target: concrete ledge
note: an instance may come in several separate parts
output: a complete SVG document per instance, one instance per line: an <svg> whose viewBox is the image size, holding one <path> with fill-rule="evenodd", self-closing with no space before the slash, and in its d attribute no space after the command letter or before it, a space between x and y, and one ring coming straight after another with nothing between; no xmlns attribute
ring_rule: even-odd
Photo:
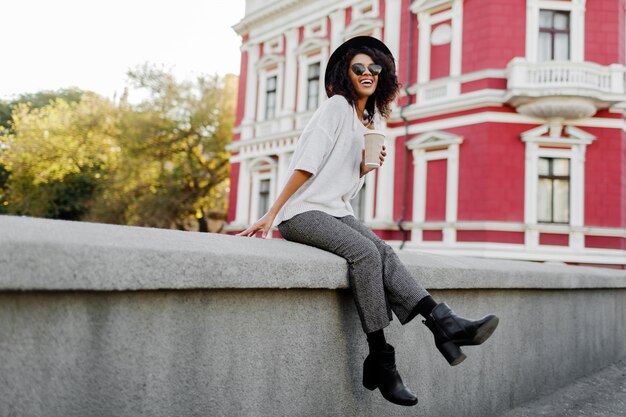
<svg viewBox="0 0 626 417"><path fill-rule="evenodd" d="M348 288L346 261L331 253L304 245L277 239L264 239L136 227L9 216L0 216L0 290L93 290L97 291L211 288ZM441 256L424 253L398 251L398 255L415 277L428 289L579 288L626 288L626 271L524 262Z"/></svg>
<svg viewBox="0 0 626 417"><path fill-rule="evenodd" d="M388 341L396 347L398 367L405 382L417 392L421 402L414 409L395 406L361 386L362 362L368 350L347 282L346 261L327 252L291 242L108 225L0 216L0 416L278 416L378 416L481 417L496 416L626 357L626 271L399 253L411 272L431 290L436 299L449 303L458 313L475 319L492 312L500 317L500 326L489 341L480 347L464 347L469 359L459 366L451 368L435 348L430 332L417 319L403 327L395 320L386 330Z"/></svg>

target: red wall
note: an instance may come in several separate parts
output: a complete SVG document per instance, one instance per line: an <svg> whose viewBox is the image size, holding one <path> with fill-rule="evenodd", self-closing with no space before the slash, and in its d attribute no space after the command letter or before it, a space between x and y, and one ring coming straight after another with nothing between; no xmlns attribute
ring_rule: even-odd
<svg viewBox="0 0 626 417"><path fill-rule="evenodd" d="M460 145L458 217L458 221L500 221L523 222L524 216L524 171L525 145L520 139L520 133L535 126L504 123L485 123L449 130L464 137L464 142Z"/></svg>
<svg viewBox="0 0 626 417"><path fill-rule="evenodd" d="M238 91L235 124L235 126L239 126L244 115L245 106L246 88L247 77L248 61L248 53L244 51L242 54L240 64L240 73L238 81ZM247 34L244 38L244 42L248 38Z"/></svg>
<svg viewBox="0 0 626 417"><path fill-rule="evenodd" d="M515 56L525 56L526 8L526 1L496 0L484 1L475 0L463 2L463 35L462 58L462 72L466 73L488 68L505 68L507 63Z"/></svg>
<svg viewBox="0 0 626 417"><path fill-rule="evenodd" d="M401 16L401 25L402 29L400 33L400 43L399 47L400 53L397 71L399 81L402 85L402 88L408 87L414 84L417 79L417 71L418 39L417 15L408 12L410 7L411 0L402 0L402 8L403 12ZM409 32L408 23L410 17L413 26L411 67L411 80L407 79L408 72L407 67L409 44ZM406 104L406 98L402 97L398 99L398 104L401 106Z"/></svg>
<svg viewBox="0 0 626 417"><path fill-rule="evenodd" d="M623 0L593 0L586 2L585 25L585 61L595 62L604 65L608 65L614 63L620 63L624 64L624 2Z"/></svg>
<svg viewBox="0 0 626 417"><path fill-rule="evenodd" d="M624 182L626 166L624 165L625 157L624 132L618 129L589 128L585 127L581 129L597 137L586 149L585 176L585 225L592 226L617 227L624 227L625 210L624 197L626 185Z"/></svg>
<svg viewBox="0 0 626 417"><path fill-rule="evenodd" d="M411 153L403 151L406 142L404 137L396 138L395 166L394 196L393 215L394 221L398 221L402 216L402 207L403 195L406 200L406 207L404 221L410 221L412 218L412 212L413 208L412 204L413 174L413 159ZM406 179L404 173L404 164L407 157L409 158ZM407 188L407 193L405 196L405 181L409 182Z"/></svg>
<svg viewBox="0 0 626 417"><path fill-rule="evenodd" d="M425 217L426 221L441 221L445 220L446 194L447 160L434 160L427 162L427 170L426 203Z"/></svg>
<svg viewBox="0 0 626 417"><path fill-rule="evenodd" d="M621 196L619 212L621 213L621 219L620 224L622 228L626 228L626 132L621 131L620 134L621 138L620 139L620 152L621 158L619 164L621 172L620 179L620 190ZM623 246L626 250L626 239L623 239Z"/></svg>

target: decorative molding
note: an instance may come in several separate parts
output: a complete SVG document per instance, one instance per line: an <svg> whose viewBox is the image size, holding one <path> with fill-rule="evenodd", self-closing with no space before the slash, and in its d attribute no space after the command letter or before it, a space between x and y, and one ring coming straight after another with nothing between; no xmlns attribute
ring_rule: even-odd
<svg viewBox="0 0 626 417"><path fill-rule="evenodd" d="M379 4L379 0L364 0L357 3L352 6L352 20L358 20L366 18L376 18L380 16Z"/></svg>
<svg viewBox="0 0 626 417"><path fill-rule="evenodd" d="M517 107L518 112L525 115L547 119L552 119L556 118L563 119L577 119L591 117L596 113L596 107L591 99L580 97L564 97L558 96L556 97L545 97L530 101Z"/></svg>
<svg viewBox="0 0 626 417"><path fill-rule="evenodd" d="M569 137L561 137L563 126L559 123L552 123L539 126L524 132L520 135L523 142L532 142L544 145L560 145L565 144L570 147L574 145L581 145L585 146L590 144L596 137L590 133L586 132L579 128L571 125L565 126L565 132Z"/></svg>
<svg viewBox="0 0 626 417"><path fill-rule="evenodd" d="M461 144L463 141L463 137L452 133L441 131L429 131L418 136L406 142L406 148L412 150L425 149L425 150L444 147L447 147L454 144Z"/></svg>
<svg viewBox="0 0 626 417"><path fill-rule="evenodd" d="M283 35L282 34L272 39L270 39L264 42L264 54L273 54L282 55L284 47Z"/></svg>
<svg viewBox="0 0 626 417"><path fill-rule="evenodd" d="M460 93L460 83L452 79L461 75L462 46L463 0L449 0L445 1L415 1L410 9L417 14L419 37L417 68L418 79L415 88L417 96L417 104L433 100L443 100L457 97ZM431 48L433 44L433 35L432 26L445 21L450 21L450 63L449 76L440 80L436 80L436 84L428 84L431 79L430 75L431 59ZM446 39L435 39L435 43Z"/></svg>
<svg viewBox="0 0 626 417"><path fill-rule="evenodd" d="M304 37L305 41L310 38L325 38L328 33L328 23L327 25L328 20L326 16L325 17L304 25Z"/></svg>
<svg viewBox="0 0 626 417"><path fill-rule="evenodd" d="M411 11L416 14L418 13L425 12L433 13L446 8L449 7L454 0L414 0L410 7Z"/></svg>
<svg viewBox="0 0 626 417"><path fill-rule="evenodd" d="M542 157L570 159L569 208L569 224L574 227L582 227L584 223L584 204L585 200L584 191L585 159L586 146L595 140L594 136L574 126L566 126L565 133L570 137L562 137L563 130L561 124L555 122L531 129L521 134L520 139L526 143L525 170L524 222L529 225L537 225L538 187L538 160ZM569 247L576 249L584 248L584 233L573 230L569 234ZM525 232L525 245L530 249L539 247L539 232L531 228ZM560 148L544 148L540 145L557 146Z"/></svg>
<svg viewBox="0 0 626 417"><path fill-rule="evenodd" d="M259 24L264 21L268 20L279 14L284 14L303 6L306 3L313 3L313 0L280 0L272 3L272 4L262 7L247 15L238 23L231 27L240 35L247 33L251 28L251 27Z"/></svg>
<svg viewBox="0 0 626 417"><path fill-rule="evenodd" d="M261 70L271 66L280 64L284 62L285 58L283 55L273 54L266 54L258 61L256 66L257 70Z"/></svg>
<svg viewBox="0 0 626 417"><path fill-rule="evenodd" d="M235 151L239 151L239 153L230 157L230 163L236 163L256 157L277 154L295 149L296 144L299 136L289 132L289 136L278 138L267 139L263 138L246 141L238 141L230 144L227 149L232 152Z"/></svg>
<svg viewBox="0 0 626 417"><path fill-rule="evenodd" d="M494 123L533 124L544 124L546 121L542 119L529 117L516 113L484 111L467 115L456 116L442 119L408 125L408 134L413 135L433 130L440 130L453 128L470 126L476 124L492 122ZM597 127L613 129L620 129L626 131L626 121L622 119L604 118L595 117L593 118L576 120L575 124L579 127ZM406 132L404 127L387 128L387 133L388 137L404 137ZM420 114L415 115L412 113L409 117L425 117ZM571 122L563 121L564 126L572 124ZM394 123L402 119L394 119Z"/></svg>
<svg viewBox="0 0 626 417"><path fill-rule="evenodd" d="M357 20L352 20L350 24L345 28L343 35L344 41L354 37L362 35L371 35L379 39L381 30L384 24L383 21L377 18L364 18Z"/></svg>
<svg viewBox="0 0 626 417"><path fill-rule="evenodd" d="M449 224L457 221L458 201L459 166L459 146L464 141L462 137L448 132L434 131L420 135L406 143L406 148L412 150L414 166L413 213L412 218L415 223L424 223L426 213L427 165L428 161L443 159L447 160L445 222ZM450 244L456 241L456 228L445 226L442 230L444 243ZM423 238L421 228L413 227L411 236L412 242L421 242Z"/></svg>
<svg viewBox="0 0 626 417"><path fill-rule="evenodd" d="M295 51L297 55L304 55L321 49L328 48L329 44L329 40L325 38L312 37L314 38L305 38L301 44L297 46L296 51Z"/></svg>
<svg viewBox="0 0 626 417"><path fill-rule="evenodd" d="M452 30L450 24L446 23L437 26L431 33L431 45L437 46L440 45L444 45L450 43L452 39Z"/></svg>

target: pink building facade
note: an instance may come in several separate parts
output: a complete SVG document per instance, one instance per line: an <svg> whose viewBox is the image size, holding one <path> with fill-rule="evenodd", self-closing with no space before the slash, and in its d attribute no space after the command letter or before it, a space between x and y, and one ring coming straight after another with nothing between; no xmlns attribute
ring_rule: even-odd
<svg viewBox="0 0 626 417"><path fill-rule="evenodd" d="M393 247L443 254L553 262L626 268L626 118L625 61L626 47L625 0L364 0L358 1L248 0L244 19L233 27L242 37L242 58L235 134L231 146L231 189L226 231L234 235L261 217L275 200L286 180L286 171L300 133L319 104L326 98L323 86L324 66L331 52L345 40L358 35L371 35L384 41L395 56L402 91L389 118L379 127L386 131L388 155L384 167L367 175L365 186L352 202L356 215ZM280 238L279 230L272 230L271 238Z"/></svg>

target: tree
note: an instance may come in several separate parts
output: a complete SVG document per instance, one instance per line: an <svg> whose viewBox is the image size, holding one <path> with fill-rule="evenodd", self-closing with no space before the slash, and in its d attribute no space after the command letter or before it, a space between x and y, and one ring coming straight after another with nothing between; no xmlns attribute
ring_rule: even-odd
<svg viewBox="0 0 626 417"><path fill-rule="evenodd" d="M27 104L30 109L38 109L49 105L57 99L61 99L67 103L79 102L84 92L75 88L68 88L55 91L47 90L34 93L22 94L17 99L10 101L0 101L0 135L7 135L11 133L10 123L12 119L13 108L20 104ZM10 213L7 191L9 184L10 172L0 161L0 214ZM76 202L72 198L77 194L70 189L74 187L71 181L66 181L55 184L56 191L61 195L68 197L67 203L74 207L76 206ZM43 213L47 213L46 217L58 217L53 213L57 213L61 218L70 217L77 217L69 213L67 209L63 207L63 203L57 201L53 210L44 210ZM0 154L5 150L0 145ZM69 186L70 190L63 189ZM17 177L16 181L21 180ZM12 206L17 209L18 206Z"/></svg>
<svg viewBox="0 0 626 417"><path fill-rule="evenodd" d="M227 203L226 190L229 184L230 169L228 152L225 147L231 140L237 84L236 77L199 77L192 81L177 81L171 73L146 65L128 73L133 86L146 94L146 99L137 106L129 106L123 98L120 104L120 135L118 142L122 150L119 167L108 184L107 189L90 214L92 219L100 221L112 221L144 226L167 227L189 230L209 231L207 220L211 211L225 212Z"/></svg>
<svg viewBox="0 0 626 417"><path fill-rule="evenodd" d="M38 109L46 106L57 99L61 99L67 103L79 102L85 91L75 88L67 88L54 91L52 90L46 90L33 93L27 93L19 95L16 99L9 102L4 101L0 101L0 133L2 133L2 127L9 128L9 121L11 120L12 108L20 104L28 104L31 109Z"/></svg>
<svg viewBox="0 0 626 417"><path fill-rule="evenodd" d="M34 216L78 220L89 211L89 204L107 170L114 170L119 150L116 140L117 132L116 111L112 103L92 93L85 93L79 102L69 103L59 98L40 108L32 108L30 103L18 103L13 107L9 133L5 132L0 138L0 148L4 149L0 156L0 162L10 174L5 190L6 208L9 213Z"/></svg>
<svg viewBox="0 0 626 417"><path fill-rule="evenodd" d="M194 230L209 231L208 219L223 216L227 206L230 172L229 153L224 147L230 142L234 120L237 76L199 77L195 80L179 82L169 72L146 65L128 74L134 87L145 92L145 99L138 105L129 105L127 91L117 104L89 92L81 92L78 100L74 90L63 90L64 97L53 97L46 92L24 95L10 105L11 117L0 134L0 211L33 216Z"/></svg>

